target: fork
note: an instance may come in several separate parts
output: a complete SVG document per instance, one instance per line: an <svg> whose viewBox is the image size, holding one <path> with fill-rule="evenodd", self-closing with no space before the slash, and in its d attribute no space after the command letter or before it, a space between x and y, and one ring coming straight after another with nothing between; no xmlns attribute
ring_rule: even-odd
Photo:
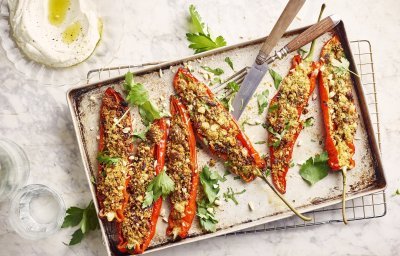
<svg viewBox="0 0 400 256"><path fill-rule="evenodd" d="M265 61L269 64L273 62L278 59L281 60L290 53L296 50L309 43L318 37L327 32L333 29L341 20L335 15L331 15L310 27L295 38L278 51L276 51L274 55L271 56ZM233 92L227 88L229 83L234 82L238 84L242 83L250 68L251 67L245 67L226 79L224 82L217 85L212 88L213 93L217 94L224 90L226 91L225 94L227 96L231 95Z"/></svg>

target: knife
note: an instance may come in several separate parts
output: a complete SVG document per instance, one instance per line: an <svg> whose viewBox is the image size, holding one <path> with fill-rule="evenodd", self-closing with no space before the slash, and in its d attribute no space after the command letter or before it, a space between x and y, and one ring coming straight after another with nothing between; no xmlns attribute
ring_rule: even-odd
<svg viewBox="0 0 400 256"><path fill-rule="evenodd" d="M259 52L255 61L250 70L246 76L241 86L232 103L233 109L234 109L232 113L233 117L238 120L245 107L246 107L250 99L254 93L258 85L261 81L268 69L268 65L267 61L270 53L274 47L283 35L305 2L305 0L289 0L289 1L272 30L270 34L266 39Z"/></svg>

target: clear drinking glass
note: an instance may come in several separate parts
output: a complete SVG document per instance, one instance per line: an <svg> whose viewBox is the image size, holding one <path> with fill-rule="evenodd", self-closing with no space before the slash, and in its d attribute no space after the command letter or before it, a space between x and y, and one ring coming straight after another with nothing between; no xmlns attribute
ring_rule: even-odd
<svg viewBox="0 0 400 256"><path fill-rule="evenodd" d="M32 184L26 186L19 190L11 201L9 220L12 228L22 237L28 239L35 240L47 237L59 230L63 222L65 214L65 205L63 200L56 191L42 184Z"/></svg>
<svg viewBox="0 0 400 256"><path fill-rule="evenodd" d="M4 138L0 138L0 202L12 197L15 192L21 187L26 184L29 174L29 162L27 157L22 148L10 140Z"/></svg>

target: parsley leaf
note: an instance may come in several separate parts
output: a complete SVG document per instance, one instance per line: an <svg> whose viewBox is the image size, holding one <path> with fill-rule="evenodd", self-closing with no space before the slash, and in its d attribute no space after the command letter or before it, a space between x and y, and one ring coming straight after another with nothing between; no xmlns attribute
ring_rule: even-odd
<svg viewBox="0 0 400 256"><path fill-rule="evenodd" d="M234 92L238 92L240 88L240 85L237 83L233 81L232 81L227 84L227 88L228 88Z"/></svg>
<svg viewBox="0 0 400 256"><path fill-rule="evenodd" d="M262 114L264 110L268 105L268 99L269 91L268 89L257 95L258 113L260 115Z"/></svg>
<svg viewBox="0 0 400 256"><path fill-rule="evenodd" d="M187 33L186 36L187 39L190 43L189 48L194 49L195 53L199 53L213 49L221 47L226 45L226 41L222 36L218 36L214 41L208 31L208 27L202 22L201 18L194 5L190 5L189 11L191 18L191 29L192 33Z"/></svg>
<svg viewBox="0 0 400 256"><path fill-rule="evenodd" d="M201 173L200 174L200 181L202 185L207 198L210 203L212 203L215 201L220 190L219 186L218 181L222 181L224 178L219 175L216 171L211 171L208 166L204 166Z"/></svg>
<svg viewBox="0 0 400 256"><path fill-rule="evenodd" d="M309 127L314 125L314 121L315 121L314 117L311 117L307 118L304 122L304 127Z"/></svg>
<svg viewBox="0 0 400 256"><path fill-rule="evenodd" d="M282 79L281 75L277 73L277 72L272 69L269 69L269 73L273 79L274 83L274 87L277 89L278 89L280 84L282 80Z"/></svg>
<svg viewBox="0 0 400 256"><path fill-rule="evenodd" d="M90 231L95 230L99 228L99 223L96 211L94 205L93 201L90 201L87 207L83 209L78 207L71 207L66 211L66 215L67 214L61 227L63 228L72 227L79 225L80 226L72 235L72 237L68 245L74 245L80 243L86 234Z"/></svg>
<svg viewBox="0 0 400 256"><path fill-rule="evenodd" d="M230 68L234 71L233 63L231 59L229 58L231 57L227 57L223 60L230 66Z"/></svg>
<svg viewBox="0 0 400 256"><path fill-rule="evenodd" d="M344 76L347 72L349 72L359 77L360 76L349 69L350 64L348 60L346 58L342 57L341 57L340 61L336 59L333 58L331 61L331 64L334 68L335 66L335 73L340 76Z"/></svg>
<svg viewBox="0 0 400 256"><path fill-rule="evenodd" d="M119 160L120 162L120 158L118 157L113 157L107 156L105 153L107 152L99 152L97 158L97 159L100 164L105 164L106 166L110 166L110 165L118 163Z"/></svg>
<svg viewBox="0 0 400 256"><path fill-rule="evenodd" d="M159 111L157 107L150 101L148 93L144 86L140 83L135 83L133 79L133 75L131 72L127 72L125 76L124 87L127 92L127 96L126 100L131 104L139 107L139 113L142 118L143 123L147 126L152 122L157 119L159 119L166 115Z"/></svg>
<svg viewBox="0 0 400 256"><path fill-rule="evenodd" d="M326 151L324 151L324 152L313 157L310 157L305 163L301 165L300 169L300 173L301 177L311 185L312 185L324 178L328 175L329 167L328 162L327 164L328 159L328 155Z"/></svg>
<svg viewBox="0 0 400 256"><path fill-rule="evenodd" d="M202 21L201 18L194 5L190 5L189 8L190 15L191 19L191 29L193 33L201 33L205 34L204 27L205 29L205 25Z"/></svg>
<svg viewBox="0 0 400 256"><path fill-rule="evenodd" d="M227 192L223 193L223 196L226 202L228 202L228 200L232 200L235 204L236 205L240 204L239 203L236 198L235 196L238 195L242 194L247 191L246 190L246 189L241 190L243 191L238 192L234 192L234 190L230 187L228 187Z"/></svg>
<svg viewBox="0 0 400 256"><path fill-rule="evenodd" d="M215 216L215 209L216 205L213 203L208 202L206 199L203 199L197 203L197 216L198 216L200 220L200 224L205 231L211 232L215 232L216 230L216 225L218 221Z"/></svg>
<svg viewBox="0 0 400 256"><path fill-rule="evenodd" d="M400 189L397 189L393 194L393 196L395 196L400 195Z"/></svg>
<svg viewBox="0 0 400 256"><path fill-rule="evenodd" d="M217 68L213 69L207 66L201 66L201 68L209 72L214 74L215 75L220 75L224 73L224 70L220 69L222 68Z"/></svg>
<svg viewBox="0 0 400 256"><path fill-rule="evenodd" d="M160 197L161 196L162 196L164 200L173 190L174 192L175 186L174 181L170 178L166 172L166 168L164 166L164 168L149 184L146 190L145 199L142 205L142 208L145 208L153 204L153 202L157 201Z"/></svg>

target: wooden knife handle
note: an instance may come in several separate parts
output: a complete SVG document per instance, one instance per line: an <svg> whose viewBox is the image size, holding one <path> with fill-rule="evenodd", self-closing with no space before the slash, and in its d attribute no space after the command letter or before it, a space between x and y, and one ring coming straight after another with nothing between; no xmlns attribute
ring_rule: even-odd
<svg viewBox="0 0 400 256"><path fill-rule="evenodd" d="M270 34L269 34L261 48L256 60L257 63L260 64L264 63L268 57L269 54L285 32L301 8L306 0L289 0L289 1L281 15L276 23L273 28Z"/></svg>
<svg viewBox="0 0 400 256"><path fill-rule="evenodd" d="M294 39L288 43L285 47L288 53L292 52L309 43L316 38L329 31L332 29L339 23L340 19L335 15L332 15L328 17L315 24L302 33Z"/></svg>

